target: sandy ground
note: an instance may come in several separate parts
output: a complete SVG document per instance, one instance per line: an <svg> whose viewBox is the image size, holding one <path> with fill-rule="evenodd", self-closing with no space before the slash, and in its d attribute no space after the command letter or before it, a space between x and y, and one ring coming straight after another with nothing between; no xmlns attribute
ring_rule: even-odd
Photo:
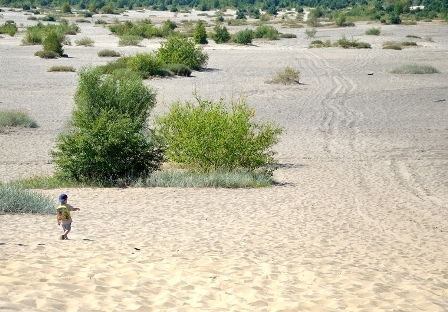
<svg viewBox="0 0 448 312"><path fill-rule="evenodd" d="M244 95L260 119L273 121L286 129L281 142L276 147L281 168L274 173L279 186L261 189L194 189L160 188L106 189L62 189L41 191L57 200L58 193L67 192L70 203L82 210L73 214L73 228L69 241L58 241L59 228L54 216L0 215L0 309L7 311L156 311L448 311L448 101L448 24L433 22L409 26L390 26L362 23L350 28L319 28L315 39L335 41L343 35L371 43L372 50L346 50L338 48L309 49L304 28L280 30L286 33L296 33L298 38L256 43L251 46L217 45L212 42L204 48L209 55L208 71L194 72L193 77L149 80L147 84L158 91L158 104L153 114L163 113L174 100L191 100L195 89L204 97L215 99ZM3 181L53 172L49 154L56 137L70 117L78 74L46 72L53 65L81 66L105 64L108 60L97 57L97 51L109 48L128 54L157 49L160 41L145 40L142 47L117 47L119 41L106 28L90 23L81 23L82 32L71 39L87 36L95 41L95 47L65 46L69 58L43 60L32 56L40 47L20 45L22 34L0 38L0 109L19 109L27 111L39 123L39 128L0 134L0 176ZM408 63L433 65L442 72L434 75L395 75L390 73L391 68ZM287 86L264 83L287 66L301 70L300 85ZM153 12L130 12L119 18L174 20L202 18L195 11L190 15L167 13L156 18ZM380 49L385 41L410 41L405 35L430 36L434 42L417 39L418 47L396 51ZM5 11L1 20L14 19L25 26L32 23L24 13ZM382 28L381 36L365 36L364 31L374 26Z"/></svg>

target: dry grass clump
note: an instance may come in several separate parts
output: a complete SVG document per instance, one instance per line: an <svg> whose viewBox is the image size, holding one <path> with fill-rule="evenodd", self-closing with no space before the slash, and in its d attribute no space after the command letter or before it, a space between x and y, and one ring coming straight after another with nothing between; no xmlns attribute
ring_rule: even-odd
<svg viewBox="0 0 448 312"><path fill-rule="evenodd" d="M429 74L440 73L440 71L433 67L428 65L411 64L408 64L397 67L392 70L391 69L391 73L400 74Z"/></svg>
<svg viewBox="0 0 448 312"><path fill-rule="evenodd" d="M383 45L383 49L389 49L398 50L402 50L403 47L416 46L417 46L417 43L412 41L397 42L393 41L388 41L390 42L385 42Z"/></svg>
<svg viewBox="0 0 448 312"><path fill-rule="evenodd" d="M332 45L331 41L329 40L324 41L320 40L314 40L309 44L309 48L316 48L331 47Z"/></svg>
<svg viewBox="0 0 448 312"><path fill-rule="evenodd" d="M270 80L266 82L268 83L283 84L295 84L300 83L299 81L300 71L287 66L282 70L278 71L274 77Z"/></svg>
<svg viewBox="0 0 448 312"><path fill-rule="evenodd" d="M121 54L118 52L113 50L107 49L105 49L98 52L98 54L99 57L121 57Z"/></svg>
<svg viewBox="0 0 448 312"><path fill-rule="evenodd" d="M0 111L0 128L11 127L15 127L36 128L37 126L37 122L30 118L26 112L18 110L3 110L5 111Z"/></svg>
<svg viewBox="0 0 448 312"><path fill-rule="evenodd" d="M60 56L59 54L53 51L36 51L34 55L37 56L39 56L41 58L48 59L52 59L59 58Z"/></svg>
<svg viewBox="0 0 448 312"><path fill-rule="evenodd" d="M84 37L75 41L75 44L79 46L93 46L94 42L94 40L91 40L93 39L86 37Z"/></svg>
<svg viewBox="0 0 448 312"><path fill-rule="evenodd" d="M30 191L14 185L0 184L0 214L11 213L13 214L18 213L30 213L49 214L54 213L56 207L53 200L48 196L34 191Z"/></svg>
<svg viewBox="0 0 448 312"><path fill-rule="evenodd" d="M365 34L368 35L374 35L379 36L381 32L381 30L382 29L373 27L371 28L366 30Z"/></svg>
<svg viewBox="0 0 448 312"><path fill-rule="evenodd" d="M72 66L53 66L47 71L50 72L74 72L76 71L74 67Z"/></svg>

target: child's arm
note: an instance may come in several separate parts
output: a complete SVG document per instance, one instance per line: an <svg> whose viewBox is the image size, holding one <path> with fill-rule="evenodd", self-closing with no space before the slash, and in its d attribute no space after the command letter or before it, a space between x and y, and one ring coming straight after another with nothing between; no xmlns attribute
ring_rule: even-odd
<svg viewBox="0 0 448 312"><path fill-rule="evenodd" d="M60 213L58 212L56 216L58 225L60 225L61 221L61 217L62 217Z"/></svg>

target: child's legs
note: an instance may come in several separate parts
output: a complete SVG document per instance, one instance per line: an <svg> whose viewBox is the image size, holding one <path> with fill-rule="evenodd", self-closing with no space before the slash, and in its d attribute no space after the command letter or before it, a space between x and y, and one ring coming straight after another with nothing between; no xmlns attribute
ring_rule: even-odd
<svg viewBox="0 0 448 312"><path fill-rule="evenodd" d="M67 238L68 233L71 231L71 223L67 223L69 224L62 224L62 226L64 233L63 235Z"/></svg>

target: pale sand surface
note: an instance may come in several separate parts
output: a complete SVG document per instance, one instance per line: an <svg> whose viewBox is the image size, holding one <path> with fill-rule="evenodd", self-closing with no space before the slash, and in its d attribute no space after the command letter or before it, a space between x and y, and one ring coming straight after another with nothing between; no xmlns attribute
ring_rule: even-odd
<svg viewBox="0 0 448 312"><path fill-rule="evenodd" d="M279 186L261 189L189 189L167 188L99 189L62 189L41 191L56 199L59 193L68 192L69 202L82 210L73 214L74 221L70 241L57 241L59 230L54 216L0 215L0 309L8 311L128 311L132 310L219 311L448 311L448 183L447 179L448 107L448 76L448 25L438 23L424 23L414 26L392 26L358 23L355 28L318 28L317 39L336 41L344 34L373 44L370 50L308 49L303 29L281 29L286 33L295 33L299 38L257 43L252 46L218 45L211 43L204 48L210 56L208 71L197 72L190 78L155 79L146 82L157 90L159 103L153 114L163 113L172 101L192 99L195 88L202 96L217 99L244 94L260 119L274 121L286 129L281 142L276 148L281 168L274 173ZM48 153L54 145L54 140L70 116L77 79L77 73L47 73L51 65L71 65L78 69L87 64L104 64L108 61L97 57L98 51L108 47L127 54L157 49L160 41L144 40L145 47L117 47L118 39L105 28L83 23L81 35L71 36L72 42L85 35L95 40L95 47L66 46L67 59L42 60L32 56L39 47L20 46L21 36L0 38L0 109L25 109L38 123L40 128L0 134L0 176L2 181L53 172ZM388 72L396 66L413 62L435 66L442 73L434 75L393 75ZM302 84L293 86L265 84L276 72L287 66L300 69ZM405 35L432 36L434 43L418 39L419 47L396 51L380 49L384 41L411 41ZM14 19L31 24L21 13L5 11L2 20ZM381 36L364 36L364 31L373 26L382 28ZM167 13L159 19L183 20L185 16ZM139 18L145 13L129 12L127 18Z"/></svg>

